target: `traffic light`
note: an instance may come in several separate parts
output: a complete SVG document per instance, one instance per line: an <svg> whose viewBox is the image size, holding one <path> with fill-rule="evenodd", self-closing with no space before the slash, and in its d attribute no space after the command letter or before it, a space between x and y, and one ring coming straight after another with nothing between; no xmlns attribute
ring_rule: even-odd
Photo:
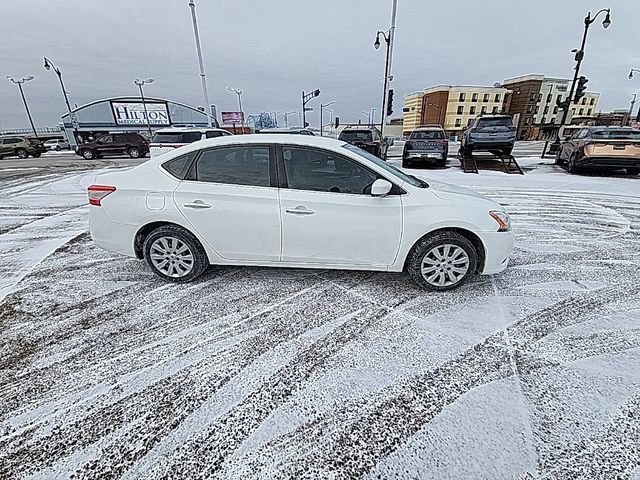
<svg viewBox="0 0 640 480"><path fill-rule="evenodd" d="M320 92L321 93L320 89L316 89L315 91L314 89L313 96L315 97L319 96Z"/></svg>
<svg viewBox="0 0 640 480"><path fill-rule="evenodd" d="M581 98L584 96L586 89L586 85L589 80L585 77L581 75L578 79L576 90L574 98L574 102L576 102Z"/></svg>
<svg viewBox="0 0 640 480"><path fill-rule="evenodd" d="M388 93L387 104L387 110L386 115L388 116L392 115L393 111L393 101L394 91L393 89L389 89Z"/></svg>
<svg viewBox="0 0 640 480"><path fill-rule="evenodd" d="M335 124L334 126L336 130L338 128L340 124L339 117L336 116L335 119Z"/></svg>
<svg viewBox="0 0 640 480"><path fill-rule="evenodd" d="M304 124L304 128L310 127L308 126L311 124L308 124L310 123L305 121Z"/></svg>

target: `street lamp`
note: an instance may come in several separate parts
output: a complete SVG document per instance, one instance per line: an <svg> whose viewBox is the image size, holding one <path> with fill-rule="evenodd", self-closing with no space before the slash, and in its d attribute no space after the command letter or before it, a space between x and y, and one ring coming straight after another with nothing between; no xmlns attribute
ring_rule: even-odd
<svg viewBox="0 0 640 480"><path fill-rule="evenodd" d="M189 0L188 6L191 10L192 22L196 47L199 66L199 74L201 79L203 95L205 106L205 110L210 109L210 105L209 100L206 80L206 76L203 59L196 16L196 12L194 0ZM209 127L212 127L212 122L210 112L205 111Z"/></svg>
<svg viewBox="0 0 640 480"><path fill-rule="evenodd" d="M634 78L633 77L633 73L635 72L640 73L640 69L632 68L631 67L628 77L630 79ZM629 123L630 123L633 106L635 102L635 94L633 94L634 96L634 100L631 105L631 108L629 112ZM636 122L640 122L640 108L636 116Z"/></svg>
<svg viewBox="0 0 640 480"><path fill-rule="evenodd" d="M311 99L317 97L322 92L318 89L316 89L311 92L306 93L302 90L302 127L305 128L307 127L306 116L306 110L312 110L312 108L307 108L306 105Z"/></svg>
<svg viewBox="0 0 640 480"><path fill-rule="evenodd" d="M320 135L322 138L323 134L323 110L327 107L332 105L336 103L337 102L333 101L326 104L320 104Z"/></svg>
<svg viewBox="0 0 640 480"><path fill-rule="evenodd" d="M229 92L234 93L237 95L238 99L239 110L241 114L241 123L243 130L243 134L244 132L244 125L245 127L244 118L244 113L243 113L241 97L243 93L243 90L227 86L226 88Z"/></svg>
<svg viewBox="0 0 640 480"><path fill-rule="evenodd" d="M361 113L367 116L367 122L370 126L371 122L371 112L361 111Z"/></svg>
<svg viewBox="0 0 640 480"><path fill-rule="evenodd" d="M385 64L383 88L383 92L381 116L381 125L380 132L383 134L385 119L388 108L386 104L388 100L389 88L389 83L393 80L393 76L391 73L393 50L395 29L397 9L397 0L393 0L391 22L390 28L386 31L377 31L374 46L375 50L379 49L381 43L380 40L381 35L386 44ZM373 124L373 116L369 122Z"/></svg>
<svg viewBox="0 0 640 480"><path fill-rule="evenodd" d="M44 63L44 68L49 71L53 68L54 71L58 77L59 81L63 94L65 102L69 116L69 119L72 123L74 134L74 143L77 143L77 135L78 133L76 124L75 114L72 113L67 91L66 90L63 82L62 75L61 71L55 66L51 60L46 57L43 57Z"/></svg>
<svg viewBox="0 0 640 480"><path fill-rule="evenodd" d="M563 108L563 114L559 125L558 134L555 144L560 142L560 130L565 123L568 115L570 105L574 95L576 84L578 79L580 66L584 56L584 50L589 27L594 23L597 18L601 13L606 12L606 15L602 23L604 29L608 28L611 24L610 9L606 8L599 11L592 17L590 11L584 19L584 23L585 27L580 49L575 52L575 59L576 63L574 76L569 94L563 102L558 104Z"/></svg>
<svg viewBox="0 0 640 480"><path fill-rule="evenodd" d="M18 86L24 105L25 109L35 137L38 137L34 124L22 86L24 83L30 81L34 79L34 76L28 76L17 79L7 74L6 78Z"/></svg>
<svg viewBox="0 0 640 480"><path fill-rule="evenodd" d="M139 87L140 94L143 105L145 117L146 119L150 140L152 136L152 132L151 127L144 96L143 91L143 85L152 83L155 81L153 78L143 79L136 78L133 83Z"/></svg>

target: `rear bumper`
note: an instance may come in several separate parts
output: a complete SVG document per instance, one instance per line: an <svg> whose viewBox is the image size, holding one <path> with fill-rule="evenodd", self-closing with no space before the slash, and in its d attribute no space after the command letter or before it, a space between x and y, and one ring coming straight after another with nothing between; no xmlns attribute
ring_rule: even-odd
<svg viewBox="0 0 640 480"><path fill-rule="evenodd" d="M131 257L135 257L134 242L137 231L136 226L114 222L108 218L102 207L89 205L89 225L92 238L95 244L102 249Z"/></svg>
<svg viewBox="0 0 640 480"><path fill-rule="evenodd" d="M614 169L631 168L640 168L640 157L634 156L624 157L626 156L606 157L586 156L576 160L576 165L582 167L592 166L595 167L605 167Z"/></svg>
<svg viewBox="0 0 640 480"><path fill-rule="evenodd" d="M442 160L446 159L447 155L447 151L419 151L409 150L404 152L403 157L408 160L435 161Z"/></svg>
<svg viewBox="0 0 640 480"><path fill-rule="evenodd" d="M485 248L485 262L481 274L493 274L501 272L507 267L514 244L514 238L512 232L480 232L478 234Z"/></svg>
<svg viewBox="0 0 640 480"><path fill-rule="evenodd" d="M494 142L486 141L481 141L469 140L465 142L465 146L471 148L479 150L503 150L508 148L512 149L514 145L514 141L498 141Z"/></svg>

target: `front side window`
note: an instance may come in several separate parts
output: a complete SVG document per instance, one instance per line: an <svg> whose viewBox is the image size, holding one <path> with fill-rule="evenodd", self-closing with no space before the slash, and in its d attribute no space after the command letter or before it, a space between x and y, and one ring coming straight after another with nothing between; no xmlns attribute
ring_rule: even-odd
<svg viewBox="0 0 640 480"><path fill-rule="evenodd" d="M198 181L240 185L270 187L269 146L262 146L252 145L250 146L231 146L204 150L196 162L194 179Z"/></svg>
<svg viewBox="0 0 640 480"><path fill-rule="evenodd" d="M293 146L282 146L282 153L287 181L289 189L337 193L358 194L370 194L371 185L379 177L373 172L352 160L329 151Z"/></svg>
<svg viewBox="0 0 640 480"><path fill-rule="evenodd" d="M113 139L111 135L106 135L99 137L98 142L101 143L112 143L113 141Z"/></svg>

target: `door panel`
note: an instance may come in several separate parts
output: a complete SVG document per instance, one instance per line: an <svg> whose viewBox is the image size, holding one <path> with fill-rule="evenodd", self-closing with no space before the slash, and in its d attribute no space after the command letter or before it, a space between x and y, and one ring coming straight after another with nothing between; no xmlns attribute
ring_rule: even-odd
<svg viewBox="0 0 640 480"><path fill-rule="evenodd" d="M274 159L269 146L259 145L244 146L228 146L212 148L202 151L187 175L187 180L182 181L174 193L174 200L177 207L190 224L223 259L245 261L279 261L281 250L281 222L277 187L271 183Z"/></svg>
<svg viewBox="0 0 640 480"><path fill-rule="evenodd" d="M285 189L280 189L283 242L282 262L295 263L368 265L387 266L394 262L400 242L402 227L402 210L400 196L374 197L367 195L358 195Z"/></svg>

